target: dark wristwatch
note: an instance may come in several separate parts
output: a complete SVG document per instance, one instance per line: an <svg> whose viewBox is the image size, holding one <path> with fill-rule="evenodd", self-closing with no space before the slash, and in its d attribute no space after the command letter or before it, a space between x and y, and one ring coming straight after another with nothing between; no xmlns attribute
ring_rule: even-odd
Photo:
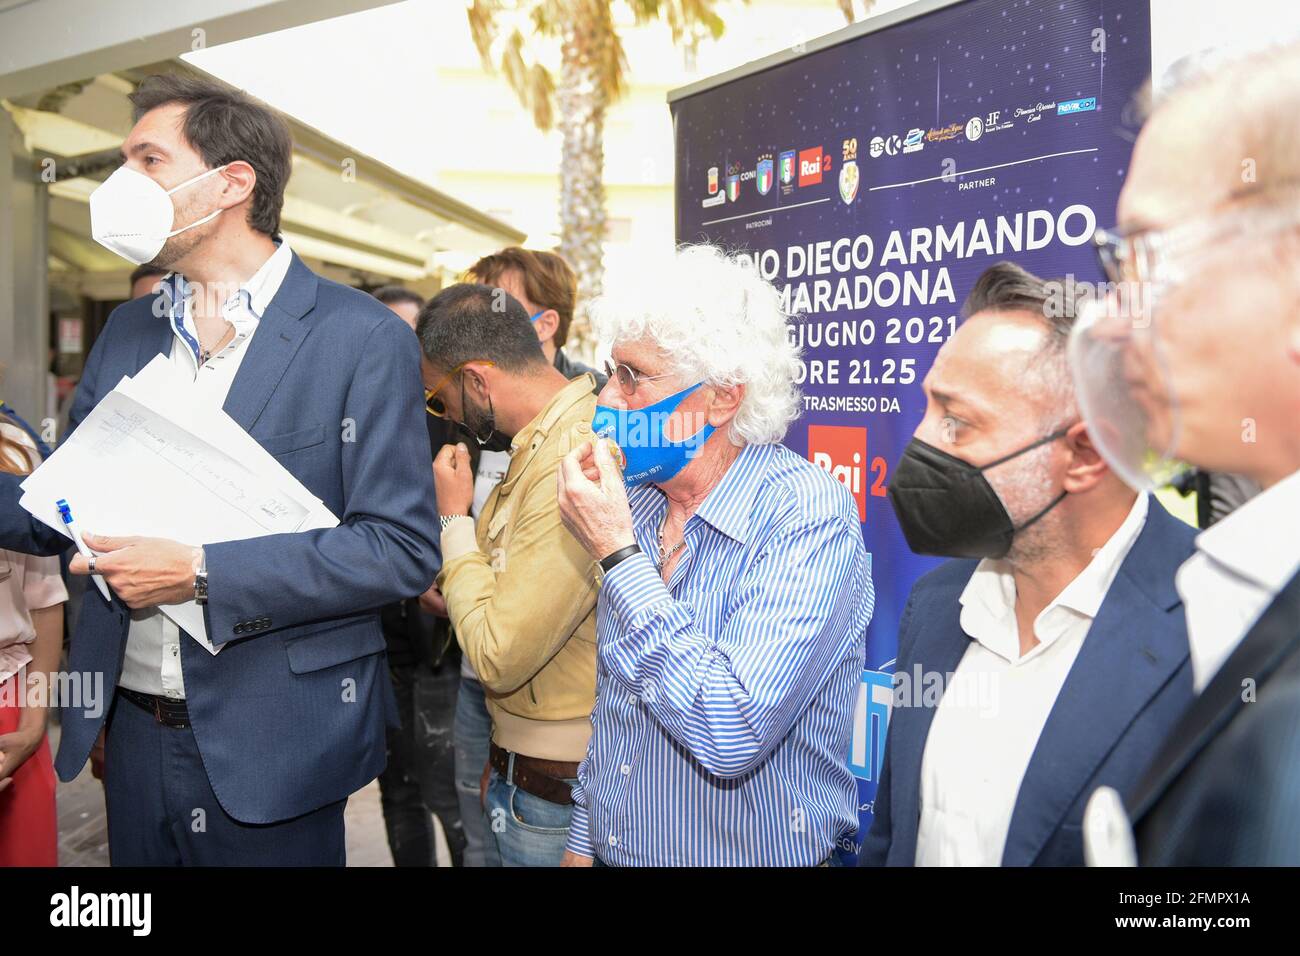
<svg viewBox="0 0 1300 956"><path fill-rule="evenodd" d="M599 562L603 571L607 573L611 570L619 563L637 553L641 553L641 550L637 544L632 544L616 551L608 555Z"/></svg>
<svg viewBox="0 0 1300 956"><path fill-rule="evenodd" d="M194 579L194 601L201 606L206 604L208 600L208 576L206 566L206 553L202 547L199 547L199 560Z"/></svg>

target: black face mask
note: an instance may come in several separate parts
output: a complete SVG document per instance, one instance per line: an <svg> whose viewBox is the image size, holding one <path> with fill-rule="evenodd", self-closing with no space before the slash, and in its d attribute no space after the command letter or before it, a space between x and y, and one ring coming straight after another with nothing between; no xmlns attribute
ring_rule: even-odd
<svg viewBox="0 0 1300 956"><path fill-rule="evenodd" d="M483 451L502 452L511 450L512 437L503 434L496 429L495 414L490 394L488 398L489 409L484 415L472 414L467 402L463 375L461 385L461 407L468 421L455 423L456 427L475 441ZM472 419L480 420L471 424Z"/></svg>
<svg viewBox="0 0 1300 956"><path fill-rule="evenodd" d="M911 440L896 467L888 489L888 495L909 547L915 554L965 558L1002 558L1009 552L1015 534L1036 523L1066 496L1064 491L1043 509L1019 527L1014 525L1001 500L982 472L1062 437L1068 429L1062 429L982 467L976 467L916 438Z"/></svg>

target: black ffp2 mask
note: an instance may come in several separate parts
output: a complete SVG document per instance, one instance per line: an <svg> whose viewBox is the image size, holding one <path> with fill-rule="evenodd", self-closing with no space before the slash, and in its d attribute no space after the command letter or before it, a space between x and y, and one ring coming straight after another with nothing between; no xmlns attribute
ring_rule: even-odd
<svg viewBox="0 0 1300 956"><path fill-rule="evenodd" d="M918 555L967 558L1002 558L1009 552L1014 536L1042 518L1065 497L1065 491L1018 528L982 472L1062 437L1068 429L1061 429L1018 450L978 468L916 438L909 442L890 480L888 496L910 549Z"/></svg>
<svg viewBox="0 0 1300 956"><path fill-rule="evenodd" d="M468 437L474 440L482 451L495 452L511 451L512 438L499 431L496 426L495 412L490 393L488 397L488 411L484 414L471 414L471 410L466 400L466 393L462 376L461 389L462 412L467 420L463 422L454 422L455 426ZM471 424L472 419L479 420Z"/></svg>

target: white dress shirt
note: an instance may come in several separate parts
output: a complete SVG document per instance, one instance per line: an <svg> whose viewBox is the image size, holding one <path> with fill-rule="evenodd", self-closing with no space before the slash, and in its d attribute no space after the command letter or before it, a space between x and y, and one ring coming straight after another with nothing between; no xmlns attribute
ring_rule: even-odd
<svg viewBox="0 0 1300 956"><path fill-rule="evenodd" d="M234 327L234 336L229 344L200 365L198 336L183 278L178 276L181 291L170 319L174 335L170 357L174 365L191 379L197 400L217 408L222 407L253 335L267 306L278 290L292 261L292 252L282 240L273 254L223 305L222 315ZM157 608L132 610L123 665L118 685L139 692L183 700L185 691L180 660L180 629Z"/></svg>
<svg viewBox="0 0 1300 956"><path fill-rule="evenodd" d="M1014 578L1005 560L981 560L961 596L961 628L972 640L948 683L932 722L923 754L920 784L920 818L915 861L916 865L1000 866L1019 788L1045 723L1110 586L1147 518L1148 496L1139 494L1123 523L1075 579L1040 612L1033 624L1038 644L1021 656Z"/></svg>
<svg viewBox="0 0 1300 956"><path fill-rule="evenodd" d="M1237 510L1196 537L1196 551L1179 569L1175 582L1185 608L1195 691L1200 693L1270 603L1300 568L1300 470L1241 505Z"/></svg>

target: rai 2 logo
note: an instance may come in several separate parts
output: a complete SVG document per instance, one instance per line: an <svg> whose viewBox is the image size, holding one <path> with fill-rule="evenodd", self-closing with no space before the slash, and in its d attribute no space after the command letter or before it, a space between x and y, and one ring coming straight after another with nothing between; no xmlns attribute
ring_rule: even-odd
<svg viewBox="0 0 1300 956"><path fill-rule="evenodd" d="M842 483L854 498L860 523L866 521L866 496L884 497L886 493L887 461L880 455L871 460L868 456L868 431L867 427L820 425L808 425L808 459Z"/></svg>

